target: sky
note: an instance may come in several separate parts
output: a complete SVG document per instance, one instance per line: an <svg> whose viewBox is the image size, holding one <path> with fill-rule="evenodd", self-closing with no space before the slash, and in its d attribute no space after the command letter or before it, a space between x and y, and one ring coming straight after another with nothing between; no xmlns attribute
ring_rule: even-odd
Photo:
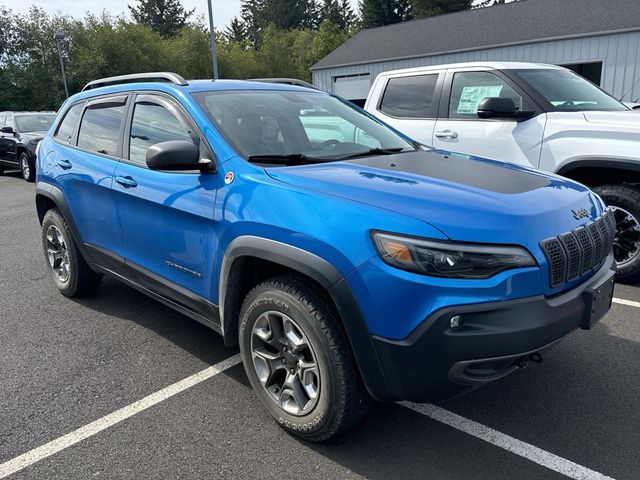
<svg viewBox="0 0 640 480"><path fill-rule="evenodd" d="M136 4L135 0L100 0L38 0L34 1L26 0L0 0L0 5L4 5L17 13L26 13L32 4L42 8L49 13L59 12L76 17L83 17L86 12L101 13L103 9L114 15L124 13L129 14L127 4ZM240 16L240 0L212 0L215 29L220 29L226 26L234 16ZM207 0L182 0L183 7L188 10L195 8L195 15L204 15L206 20L208 13ZM358 0L349 0L355 9Z"/></svg>

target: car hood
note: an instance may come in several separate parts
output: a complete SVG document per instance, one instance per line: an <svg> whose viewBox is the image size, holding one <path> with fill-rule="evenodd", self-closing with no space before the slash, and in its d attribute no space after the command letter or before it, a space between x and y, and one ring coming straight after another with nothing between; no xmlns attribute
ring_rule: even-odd
<svg viewBox="0 0 640 480"><path fill-rule="evenodd" d="M630 110L628 111L594 111L584 112L584 117L588 122L600 125L611 125L613 128L623 126L630 128L636 127L640 132L640 117L637 111Z"/></svg>
<svg viewBox="0 0 640 480"><path fill-rule="evenodd" d="M20 137L23 141L40 140L44 138L44 136L48 133L45 131L37 131L35 132L28 132L22 133L21 132Z"/></svg>
<svg viewBox="0 0 640 480"><path fill-rule="evenodd" d="M537 246L540 240L571 230L597 216L602 210L601 201L586 187L561 177L505 163L435 150L366 157L355 160L300 166L267 169L268 174L278 181L388 210L419 219L437 228L452 240L474 242L520 244L539 252ZM588 218L575 219L572 210L584 209L588 210ZM371 228L376 229L375 218L371 219Z"/></svg>

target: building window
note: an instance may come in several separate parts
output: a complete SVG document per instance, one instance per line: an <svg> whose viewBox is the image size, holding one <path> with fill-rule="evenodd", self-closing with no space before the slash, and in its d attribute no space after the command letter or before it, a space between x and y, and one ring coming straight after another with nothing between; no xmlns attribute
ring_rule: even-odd
<svg viewBox="0 0 640 480"><path fill-rule="evenodd" d="M591 62L589 63L579 63L575 64L561 65L565 68L569 69L580 75L593 83L601 87L602 67L602 62Z"/></svg>

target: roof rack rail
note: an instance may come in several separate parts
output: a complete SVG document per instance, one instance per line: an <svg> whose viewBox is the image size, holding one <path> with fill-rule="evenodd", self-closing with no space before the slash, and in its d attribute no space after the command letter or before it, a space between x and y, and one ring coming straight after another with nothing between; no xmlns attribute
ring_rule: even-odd
<svg viewBox="0 0 640 480"><path fill-rule="evenodd" d="M109 77L95 80L86 84L82 91L90 90L90 89L112 85L137 82L152 81L165 82L183 86L188 85L187 81L181 76L175 73L169 72L149 72L145 73L132 74Z"/></svg>
<svg viewBox="0 0 640 480"><path fill-rule="evenodd" d="M291 85L300 86L318 90L313 85L307 82L298 79L290 78L255 78L253 79L249 79L249 81L263 82L268 83L288 84Z"/></svg>

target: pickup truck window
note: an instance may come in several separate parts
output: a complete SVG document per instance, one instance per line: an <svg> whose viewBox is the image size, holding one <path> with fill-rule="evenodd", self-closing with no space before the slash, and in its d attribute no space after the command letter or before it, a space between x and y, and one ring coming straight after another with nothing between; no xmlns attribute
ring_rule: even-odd
<svg viewBox="0 0 640 480"><path fill-rule="evenodd" d="M428 75L404 76L389 79L384 92L379 108L381 112L394 117L407 118L432 118L436 116L433 113L433 98L438 78L438 74L432 74Z"/></svg>
<svg viewBox="0 0 640 480"><path fill-rule="evenodd" d="M523 98L513 90L514 89L498 76L490 72L460 72L455 74L452 85L449 107L449 118L472 119L477 119L477 112L478 106L481 100L487 97L494 97L511 98L519 110L523 109Z"/></svg>
<svg viewBox="0 0 640 480"><path fill-rule="evenodd" d="M545 99L554 110L565 111L608 110L620 111L629 110L626 106L600 89L582 77L568 70L547 68L547 69L516 70L515 73L527 83Z"/></svg>

